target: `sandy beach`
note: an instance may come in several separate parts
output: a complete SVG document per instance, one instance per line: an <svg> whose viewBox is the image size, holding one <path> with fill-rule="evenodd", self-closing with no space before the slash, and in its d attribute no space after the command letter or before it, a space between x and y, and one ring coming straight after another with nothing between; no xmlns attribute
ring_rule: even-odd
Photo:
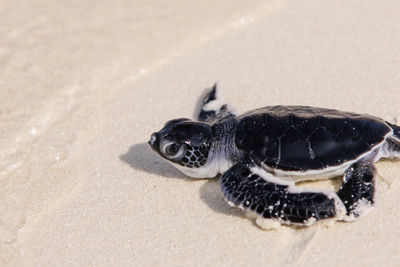
<svg viewBox="0 0 400 267"><path fill-rule="evenodd" d="M400 162L380 161L378 165L376 208L367 216L353 223L338 222L330 227L319 225L306 228L283 227L270 231L262 230L240 210L229 206L220 192L218 178L191 180L157 156L147 144L151 133L160 129L167 120L180 117L192 117L197 100L204 90L217 82L224 97L241 113L257 107L282 104L319 106L375 115L392 122L400 123L400 3L396 1L266 1L229 1L190 3L183 1L111 1L3 1L0 13L3 22L0 26L0 146L0 263L5 266L307 266L395 266L399 264L400 213L397 207L400 202ZM339 179L300 184L305 187L335 189L341 184Z"/></svg>

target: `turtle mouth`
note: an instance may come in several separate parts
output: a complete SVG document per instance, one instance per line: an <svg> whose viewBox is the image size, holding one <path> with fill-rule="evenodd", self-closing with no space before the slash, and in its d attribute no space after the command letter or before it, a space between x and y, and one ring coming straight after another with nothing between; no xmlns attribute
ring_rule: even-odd
<svg viewBox="0 0 400 267"><path fill-rule="evenodd" d="M159 140L158 133L153 133L151 136L149 141L148 142L148 143L153 150L158 151L159 149Z"/></svg>

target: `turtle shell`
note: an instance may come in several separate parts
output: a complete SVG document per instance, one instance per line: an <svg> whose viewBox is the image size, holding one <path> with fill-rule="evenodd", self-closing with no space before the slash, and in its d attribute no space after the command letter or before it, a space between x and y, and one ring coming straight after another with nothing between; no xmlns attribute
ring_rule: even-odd
<svg viewBox="0 0 400 267"><path fill-rule="evenodd" d="M286 171L297 171L318 170L333 166L338 166L348 161L354 160L379 146L392 130L384 120L370 115L363 115L330 109L309 107L310 106L269 106L248 112L238 117L238 128L235 138L236 146L258 164L263 163L269 167Z"/></svg>

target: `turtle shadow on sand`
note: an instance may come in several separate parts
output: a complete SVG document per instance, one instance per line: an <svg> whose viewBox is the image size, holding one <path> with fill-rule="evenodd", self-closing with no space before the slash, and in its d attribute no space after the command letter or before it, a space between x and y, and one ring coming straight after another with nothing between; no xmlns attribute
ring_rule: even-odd
<svg viewBox="0 0 400 267"><path fill-rule="evenodd" d="M199 180L188 177L160 158L154 155L147 143L139 143L131 146L128 151L120 156L120 159L134 169L157 175L164 177L181 179L189 181L197 181ZM219 184L219 178L209 179L204 185L202 185L199 192L201 200L214 211L221 214L232 216L245 217L245 213L241 210L230 206L225 200L222 194Z"/></svg>
<svg viewBox="0 0 400 267"><path fill-rule="evenodd" d="M131 146L128 151L120 156L121 160L126 163L134 169L161 176L171 178L185 179L189 180L189 178L169 164L158 157L151 151L151 149L147 143L139 143Z"/></svg>

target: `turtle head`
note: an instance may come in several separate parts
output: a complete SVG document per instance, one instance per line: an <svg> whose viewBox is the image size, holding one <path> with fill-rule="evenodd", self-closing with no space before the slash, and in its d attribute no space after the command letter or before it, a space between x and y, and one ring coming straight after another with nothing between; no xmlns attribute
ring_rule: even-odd
<svg viewBox="0 0 400 267"><path fill-rule="evenodd" d="M157 152L162 157L172 163L176 167L186 174L193 177L204 177L204 172L200 170L206 164L213 136L212 126L208 123L191 121L190 119L183 118L181 119L175 119L167 122L161 130L152 134L149 143L153 150Z"/></svg>

